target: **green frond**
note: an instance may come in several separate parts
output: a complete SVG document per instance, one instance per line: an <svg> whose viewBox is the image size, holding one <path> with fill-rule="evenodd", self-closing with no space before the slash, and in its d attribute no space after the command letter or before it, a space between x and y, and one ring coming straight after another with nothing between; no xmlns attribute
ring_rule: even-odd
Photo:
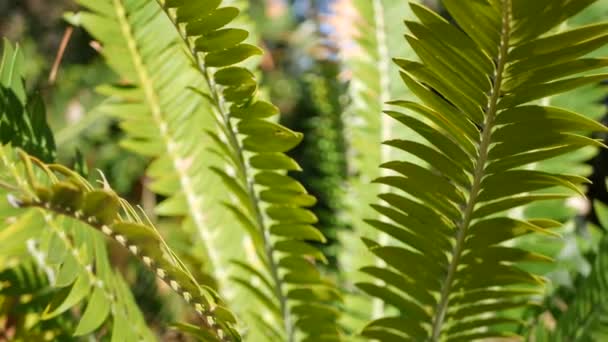
<svg viewBox="0 0 608 342"><path fill-rule="evenodd" d="M156 230L132 207L113 192L105 181L103 188L97 189L73 171L56 164L44 164L37 159L20 153L22 168L18 170L15 161L11 161L9 152L1 149L4 166L15 168L14 180L19 186L19 191L10 195L10 201L16 206L23 208L35 207L41 210L43 222L56 237L51 239L45 249L50 251L46 261L61 264L52 284L67 289L61 298L50 303L43 316L50 318L67 310L86 297L91 297L74 334L83 335L95 330L113 313L115 323L119 321L128 322L127 311L134 311L128 307L119 307L119 290L123 299L127 295L111 269L107 256L103 235L112 238L138 258L172 289L194 308L201 318L202 326L215 341L241 340L233 326L235 319L212 289L199 285L182 263L170 249ZM124 325L114 330L118 337L128 333L130 328ZM28 175L27 180L20 178L21 173ZM86 229L86 224L99 231ZM71 228L66 231L62 230L63 225ZM137 339L150 337L135 335ZM68 220L59 224L58 220Z"/></svg>
<svg viewBox="0 0 608 342"><path fill-rule="evenodd" d="M390 99L411 99L411 94L400 80L398 67L390 62L391 56L413 56L412 49L403 44L401 33L405 32L401 23L404 18L413 16L405 2L380 0L354 0L351 5L356 16L352 18L346 15L351 12L343 5L337 7L335 15L339 19L362 24L350 36L340 37L348 46L343 48L342 57L351 75L349 90L352 100L346 115L345 124L349 145L349 159L353 175L350 180L351 204L355 216L352 220L357 225L364 218L376 215L364 203L373 202L379 191L380 186L370 187L369 183L383 173L376 168L378 164L394 159L399 153L387 146L381 146L382 142L396 137L397 132L403 135L403 129L399 128L393 120L380 114ZM365 228L356 227L358 231L367 233ZM362 195L367 200L359 201Z"/></svg>
<svg viewBox="0 0 608 342"><path fill-rule="evenodd" d="M253 73L240 63L263 52L257 47L245 42L246 33L227 26L233 18L221 0L205 1L158 1L181 35L207 86L199 91L213 104L213 112L209 114L217 119L219 129L212 133L223 146L216 153L223 156L230 164L229 169L214 169L234 196L226 205L250 233L256 254L260 259L248 276L234 278L248 288L261 304L252 315L256 318L251 325L265 330L265 325L274 327L283 340L293 341L296 337L300 340L339 339L341 334L335 322L339 312L334 308L333 293L337 292L332 284L322 276L316 264L325 261L323 254L307 242L321 235L312 225L318 220L308 208L315 202L301 184L286 174L287 168L296 163L283 154L299 144L303 136L269 119L278 114L278 108L259 98L257 82ZM277 158L286 162L279 164L270 163ZM246 284L261 284L257 288Z"/></svg>
<svg viewBox="0 0 608 342"><path fill-rule="evenodd" d="M248 240L229 211L222 206L222 202L229 201L229 196L222 184L222 172L216 172L226 168L219 142L205 132L215 126L215 119L209 113L213 110L209 100L199 95L197 89L206 89L206 84L194 67L192 57L187 54L179 36L158 5L154 1L94 0L80 0L80 4L89 10L72 15L70 20L81 25L103 45L102 53L107 63L128 85L104 85L98 91L108 97L97 109L119 119L121 128L128 134L122 144L125 148L153 159L146 173L151 180L148 186L153 192L166 198L155 207L155 213L164 218L175 218L181 220L183 230L193 242L188 253L205 262L203 279L210 279L205 285L213 287L238 310L249 307L242 303L247 296L230 279L238 270L231 265L232 259L245 260L246 256L242 247ZM224 14L231 16L237 10L233 8Z"/></svg>
<svg viewBox="0 0 608 342"><path fill-rule="evenodd" d="M73 223L49 215L31 211L24 213L9 208L7 201L2 206L2 220L10 223L0 231L4 245L0 257L0 267L8 278L4 279L2 287L6 306L15 300L21 301L25 293L13 293L17 289L30 291L32 298L23 301L21 307L12 307L17 316L11 316L10 320L18 320L23 317L23 326L16 327L15 340L40 340L52 338L67 338L62 335L72 330L75 336L90 335L100 328L111 316L114 321L126 320L128 310L134 323L122 332L136 339L154 339L132 298L118 297L116 283L123 280L111 271L103 237ZM22 148L45 161L53 161L55 154L55 147L52 133L48 127L43 103L39 95L26 95L22 69L23 57L18 46L14 47L5 41L0 73L2 77L1 87L2 143ZM14 205L18 202L12 193L28 188L27 180L31 181L35 178L32 169L20 167L3 146L0 155L2 159L2 185L8 192L2 194ZM87 302L81 316L76 319L77 325L73 328L66 316L72 315L68 310ZM27 265L24 260L34 260L38 271L45 275L44 283L40 277L34 279L32 273L22 272ZM58 330L57 322L64 328ZM30 312L37 307L37 312ZM34 319L26 318L26 314Z"/></svg>
<svg viewBox="0 0 608 342"><path fill-rule="evenodd" d="M352 101L346 110L344 122L348 146L348 156L349 169L347 205L354 232L344 232L340 238L346 246L340 257L340 263L345 270L353 270L347 273L347 278L351 284L364 280L366 276L355 270L374 261L373 256L360 240L360 236L387 241L388 235L371 229L363 220L368 219L378 219L379 215L367 204L377 200L379 194L389 189L381 184L370 184L373 180L383 175L387 175L387 171L378 169L377 165L396 159L407 158L406 154L381 142L401 137L415 138L413 131L407 132L389 117L380 115L383 110L389 108L388 101L396 98L412 100L412 94L400 79L398 66L391 62L391 56L414 56L413 50L402 42L402 34L406 32L402 24L404 19L411 19L413 14L405 1L370 0L354 0L336 3L332 20L343 22L336 25L338 44L343 44L341 56L350 75L349 92ZM380 300L371 300L360 293L356 293L345 301L350 309L363 314L344 316L348 320L355 318L353 322L348 324L354 327L361 326L365 321L383 314L385 308ZM359 23L353 28L352 22ZM345 32L340 30L354 30Z"/></svg>
<svg viewBox="0 0 608 342"><path fill-rule="evenodd" d="M3 243L0 261L6 265L31 258L46 278L47 287L40 290L41 298L36 302L41 308L37 311L39 326L45 326L58 320L64 321L69 310L86 302L86 306L76 326L56 333L65 333L72 330L75 336L91 334L111 318L113 322L112 334L125 334L135 339L155 340L133 299L128 295L119 295L119 283L123 282L122 278L111 269L103 236L86 228L83 224L47 213L30 210L26 211L15 209L9 211L3 208L2 212L12 223L0 231ZM25 193L27 197L33 193L24 175L34 175L13 157L8 148L2 147L0 153L4 170L10 175L3 174L2 180L15 184L5 196L14 206L22 202L13 196ZM131 320L132 324L118 329L115 322ZM19 286L22 282L13 284L8 290L15 287L28 288L35 283L28 281L29 286ZM38 331L33 326L27 330ZM12 268L7 268L5 272L11 272Z"/></svg>
<svg viewBox="0 0 608 342"><path fill-rule="evenodd" d="M386 114L417 133L424 143L413 143L409 137L392 140L389 144L420 159L423 163L400 160L382 163L381 167L389 171L375 182L391 188L395 193L381 195L382 203L373 207L384 218L368 221L372 226L394 238L395 242L364 240L370 251L381 261L380 266L363 269L376 280L359 284L361 289L391 307L384 316L368 324L362 331L363 336L382 340L461 341L514 335L511 328L522 324L509 314L516 310L536 304L530 293L543 285L546 279L523 269L524 264L551 261L543 255L515 247L510 242L520 236L531 233L556 235L550 230L560 224L548 219L515 219L505 214L505 210L531 202L558 197L563 193L580 194L587 180L577 175L528 169L531 164L588 146L603 146L583 134L608 130L598 123L574 112L531 102L605 79L605 74L580 74L581 68L557 68L579 62L588 54L604 45L605 35L601 30L577 28L555 33L554 28L583 9L594 1L544 0L534 4L521 0L480 0L468 1L444 0L444 5L456 24L450 23L422 5L409 4L418 21L405 20L409 33L404 37L418 58L395 59L403 81L418 101L392 101L399 109ZM587 72L601 68L599 63L588 67Z"/></svg>

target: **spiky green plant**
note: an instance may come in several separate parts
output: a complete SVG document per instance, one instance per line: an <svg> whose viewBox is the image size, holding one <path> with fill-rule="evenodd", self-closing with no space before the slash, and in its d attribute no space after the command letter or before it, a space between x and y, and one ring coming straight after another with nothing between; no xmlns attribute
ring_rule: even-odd
<svg viewBox="0 0 608 342"><path fill-rule="evenodd" d="M73 331L62 332L79 336L92 334L111 318L113 323L112 338L118 341L131 338L140 339L148 339L152 336L141 316L126 285L120 275L112 271L102 236L86 229L83 224L53 215L53 210L58 213L80 216L70 202L75 200L72 196L79 196L76 180L82 184L86 184L80 176L60 166L51 164L47 166L38 160L21 153L24 163L20 162L11 150L3 146L0 150L0 161L3 167L3 182L11 191L5 196L13 206L22 208L33 206L37 206L45 210L30 210L14 212L4 218L14 222L0 232L4 244L11 243L14 247L3 246L2 258L20 260L26 251L45 274L48 285L39 289L39 295L46 293L49 298L42 313L35 318L42 325L61 316L65 316L66 312L87 299L86 307ZM58 182L53 172L57 172L72 178L72 183L58 184L49 189L37 181L43 174L33 170L31 160L42 166L49 177L46 181ZM34 285L25 278L12 282L9 277L8 295L11 290L29 283ZM5 274L9 274L20 268L6 268ZM88 210L98 210L99 202L93 207L89 206ZM132 320L132 325L126 324L129 316ZM42 330L40 336L45 336L49 332ZM109 203L108 210L115 208ZM30 305L41 305L33 301ZM49 201L43 203L42 198Z"/></svg>
<svg viewBox="0 0 608 342"><path fill-rule="evenodd" d="M318 221L308 208L317 200L286 172L300 169L286 153L298 144L303 136L274 122L279 109L260 96L250 58L262 52L248 40L247 25L231 23L239 13L232 0L79 0L88 10L69 16L69 20L86 28L101 44L105 60L125 80L121 85L100 87L108 97L103 109L116 115L128 136L123 146L154 159L148 173L153 180L151 190L168 198L155 209L163 225L169 217L186 222L178 228L193 232L193 241L205 251L198 257L205 271L199 280L144 215L114 193L104 179L97 189L72 170L19 151L19 146L33 153L51 145L31 137L32 130L2 108L3 127L11 127L10 135L2 130L0 185L9 202L3 202L0 213L9 225L0 231L0 272L8 268L6 259L26 256L28 263L0 274L13 279L32 261L61 289L41 316L56 314L75 321L75 334L103 338L111 324L112 340L153 340L118 275L110 269L102 234L121 244L184 299L201 318L195 322L178 322L175 327L205 341L338 341L346 338L340 323L341 293L317 268L326 257L308 242L322 242L326 239L313 225ZM352 70L364 71L356 81L369 80L365 101L375 140L390 139L383 149L377 142L369 145L369 154L359 158L367 169L382 164L375 184L366 192L363 184L357 184L358 194L379 195L382 202L368 222L375 230L362 238L374 259L361 270L369 276L356 285L375 300L375 318L364 327L350 321L346 330L363 328L358 337L389 341L465 341L513 335L522 324L520 308L535 305L545 280L527 266L551 259L511 243L529 234L557 235L551 230L561 223L545 218L517 219L508 215L510 209L544 200L580 194L587 181L578 175L529 169L529 165L589 146L603 146L585 134L608 129L587 117L536 101L607 78L608 74L592 74L606 63L603 59L584 57L607 43L608 23L557 31L557 27L595 1L591 0L443 0L454 21L450 22L414 1L410 11L418 19L406 18L406 45L417 55L395 59L403 84L416 99L391 93L389 54L386 41L398 38L385 29L389 16L379 10L389 1L373 1L374 44L362 46L380 63L379 74L369 60ZM599 292L603 277L596 270L573 310L572 327L564 323L564 336L601 336L577 317L586 315L589 299ZM383 119L376 116L389 96L397 96ZM33 279L32 290L46 285L32 272L17 287ZM52 328L72 326L57 318ZM137 317L132 325L126 317Z"/></svg>
<svg viewBox="0 0 608 342"><path fill-rule="evenodd" d="M277 114L277 109L270 103L256 99L257 87L252 73L243 67L230 66L260 52L252 45L240 43L248 38L247 31L240 28L223 28L238 15L238 8L220 5L220 0L207 4L168 3L165 10L175 27L165 18L157 4L144 1L135 2L109 1L104 4L82 0L83 4L95 12L83 12L71 17L71 21L80 23L109 49L103 52L109 64L135 84L138 88L101 89L113 97L103 106L124 120L123 126L132 137L123 144L139 153L157 158L149 172L154 192L171 196L156 209L161 216L187 216L186 224L193 224L199 232L197 241L205 245L211 278L218 280L218 291L235 303L236 311L252 318L247 320L247 333L264 332L268 338L296 336L296 324L314 324L313 313L334 316L337 311L320 299L316 306L306 303L312 298L329 293L329 302L335 298L332 288L315 269L313 259L325 260L323 255L303 241L324 241L324 237L311 224L317 220L311 212L302 208L314 204L314 198L308 195L300 184L286 175L284 171L298 169L297 164L283 154L301 140L300 135L263 118ZM233 298L235 284L243 287L267 309L254 312L256 300L243 305L244 296ZM313 334L339 334L331 322ZM166 74L180 74L182 83L168 82L161 77ZM303 267L307 272L281 274L295 267ZM101 21L113 22L113 29L95 24ZM116 51L129 52L130 59L124 59ZM202 19L216 18L207 26L200 23ZM251 281L267 285L259 289L252 286ZM296 215L284 218L283 209ZM180 101L160 101L180 96ZM239 134L251 136L240 142ZM140 114L135 119L132 114L133 109ZM251 245L253 253L244 254ZM242 240L245 247L235 241Z"/></svg>

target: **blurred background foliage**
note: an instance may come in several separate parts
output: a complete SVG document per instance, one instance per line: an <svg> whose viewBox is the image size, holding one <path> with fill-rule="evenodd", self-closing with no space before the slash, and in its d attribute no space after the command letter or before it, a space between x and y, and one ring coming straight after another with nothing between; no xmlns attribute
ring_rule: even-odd
<svg viewBox="0 0 608 342"><path fill-rule="evenodd" d="M319 225L330 241L322 246L329 258L328 270L339 278L340 272L354 272L340 268L340 234L354 229L353 215L348 212L349 177L358 177L349 157L352 147L348 140L346 129L352 119L351 74L343 56L356 44L351 22L341 20L335 14L352 5L353 0L250 0L248 13L256 25L266 54L260 65L264 87L271 99L281 110L283 124L306 135L304 141L292 154L304 171L293 174L319 199L314 209L319 219ZM82 29L71 30L63 18L64 12L77 10L78 6L72 0L1 0L0 5L0 35L20 44L27 59L25 69L28 89L41 95L47 107L47 117L55 136L58 160L68 165L80 164L91 173L100 168L120 195L142 205L149 214L159 199L146 189L145 169L149 161L122 148L119 143L123 135L116 120L95 109L104 98L95 91L97 86L121 81L104 63L98 52L99 45ZM532 217L551 217L566 223L561 233L565 238L557 242L543 237L530 238L522 243L556 258L558 262L541 271L553 281L543 307L529 313L530 317L541 317L546 325L555 324L570 303L577 288L588 274L595 258L598 243L608 226L606 210L599 216L594 208L601 208L601 202L608 203L605 180L608 175L608 153L589 149L566 157L545 162L537 167L543 169L568 168L570 172L590 177L594 183L588 190L588 199L575 198L565 201L548 201L511 214ZM110 253L115 266L122 268L148 323L168 338L180 338L165 331L162 323L181 315L183 308L154 277L117 248ZM606 124L607 87L595 85L546 100L553 105L574 109ZM576 25L608 18L608 4L600 1L576 18ZM188 250L188 238L169 223L162 225L168 233L170 243L178 249ZM51 80L50 73L57 58L61 60L57 76ZM428 0L426 4L441 11L439 1ZM62 39L67 41L65 53L58 57ZM50 323L60 325L70 323L60 319ZM599 54L608 55L605 49Z"/></svg>

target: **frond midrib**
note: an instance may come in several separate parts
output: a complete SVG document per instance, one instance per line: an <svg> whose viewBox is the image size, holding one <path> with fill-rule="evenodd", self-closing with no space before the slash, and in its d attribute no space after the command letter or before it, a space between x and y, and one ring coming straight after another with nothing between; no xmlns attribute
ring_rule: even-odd
<svg viewBox="0 0 608 342"><path fill-rule="evenodd" d="M236 154L243 182L247 185L247 192L251 205L255 211L256 223L262 229L261 233L272 279L275 286L275 293L279 301L280 308L283 319L284 328L289 342L293 342L295 338L295 331L289 310L287 304L287 297L283 290L283 282L278 271L279 268L274 256L274 249L266 231L268 231L260 205L261 200L258 197L254 189L254 184L245 160L243 148L240 144L230 119L230 115L226 110L223 99L215 83L209 75L209 71L200 55L194 48L192 43L184 32L175 21L171 14L163 5L162 0L155 0L169 18L191 55L195 60L197 69L201 74L207 84L215 105L218 111L223 124L226 125L227 137Z"/></svg>
<svg viewBox="0 0 608 342"><path fill-rule="evenodd" d="M126 16L126 10L124 6L124 0L113 0L113 3L123 36L127 42L127 46L132 58L135 71L139 78L139 84L143 88L146 99L146 103L151 111L153 119L160 133L160 136L167 154L170 158L174 169L178 176L181 188L185 195L190 215L198 232L201 237L200 242L207 251L211 250L209 244L211 240L211 235L205 227L204 217L199 207L197 207L197 195L189 184L192 184L191 178L180 165L180 158L175 153L174 148L175 144L167 123L163 117L163 111L158 95L142 57L131 25ZM209 264L214 273L218 270L219 264L215 253L207 253ZM218 287L221 291L223 279L217 279Z"/></svg>
<svg viewBox="0 0 608 342"><path fill-rule="evenodd" d="M376 47L379 63L378 77L380 94L380 109L391 99L390 88L390 58L387 38L386 34L385 13L385 9L382 0L373 0L373 13L376 42ZM392 137L393 120L387 115L382 115L380 121L380 141L389 141ZM384 310L384 304L382 300L375 297L372 301L372 317L379 318ZM390 160L391 147L382 143L380 150L380 162L383 163ZM388 243L389 237L386 233L380 233L378 240L380 244ZM379 190L380 193L389 191L389 186L381 184ZM381 176L387 176L389 171L383 168L381 171ZM378 259L376 263L378 266L382 263Z"/></svg>
<svg viewBox="0 0 608 342"><path fill-rule="evenodd" d="M509 46L511 27L511 0L502 0L502 25L500 43L492 88L488 103L481 141L479 147L479 153L476 162L470 194L465 207L462 221L458 226L455 245L451 253L452 257L445 280L443 283L437 307L434 314L432 326L431 340L435 342L440 340L445 317L448 308L451 289L461 256L464 249L464 244L471 221L474 208L477 203L477 198L481 191L481 183L485 174L485 167L488 160L488 154L491 143L491 135L498 109L497 107L501 92L501 88L504 75Z"/></svg>

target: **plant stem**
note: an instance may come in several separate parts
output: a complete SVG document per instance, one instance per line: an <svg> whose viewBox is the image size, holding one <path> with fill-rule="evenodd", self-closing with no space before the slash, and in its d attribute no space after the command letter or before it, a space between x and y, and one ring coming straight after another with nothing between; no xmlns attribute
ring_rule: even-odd
<svg viewBox="0 0 608 342"><path fill-rule="evenodd" d="M497 65L495 70L493 85L490 96L484 124L482 129L483 131L479 149L479 154L476 163L473 182L470 192L470 196L465 209L462 223L459 225L455 244L452 251L452 260L449 266L447 274L441 290L439 303L438 303L433 321L431 340L434 342L438 342L440 338L451 294L451 289L459 264L460 258L464 248L464 243L471 221L474 208L477 203L477 198L481 190L481 184L482 180L485 175L485 168L491 143L491 136L497 112L497 106L500 96L504 70L508 53L510 35L511 7L511 0L502 0L502 21L501 40L497 58Z"/></svg>

